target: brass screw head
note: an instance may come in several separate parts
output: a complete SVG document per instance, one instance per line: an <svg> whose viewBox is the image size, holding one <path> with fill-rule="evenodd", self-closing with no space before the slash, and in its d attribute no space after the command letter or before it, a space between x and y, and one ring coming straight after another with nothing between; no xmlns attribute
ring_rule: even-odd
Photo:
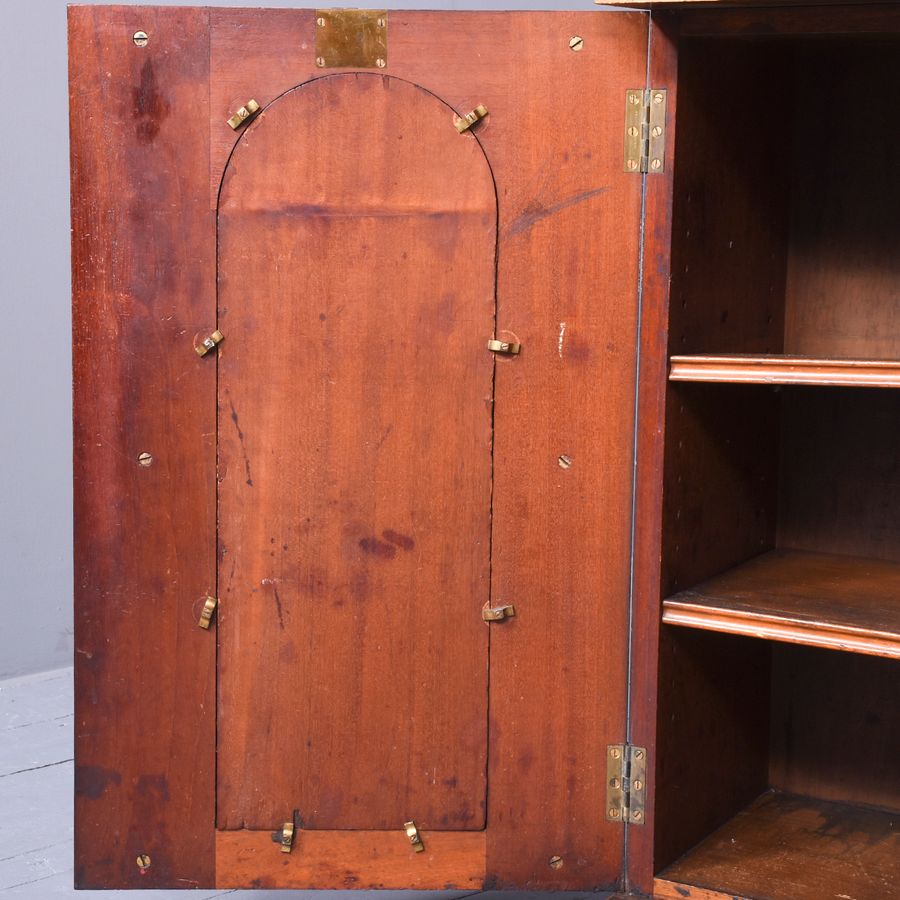
<svg viewBox="0 0 900 900"><path fill-rule="evenodd" d="M639 760L643 759L644 755L644 751L639 749L635 750L634 755L635 759Z"/></svg>
<svg viewBox="0 0 900 900"><path fill-rule="evenodd" d="M657 125L652 129L651 133L653 137L660 137L662 134L662 128Z"/></svg>
<svg viewBox="0 0 900 900"><path fill-rule="evenodd" d="M554 855L549 859L549 863L550 867L554 869L558 869L562 867L564 863L563 859L559 855Z"/></svg>
<svg viewBox="0 0 900 900"><path fill-rule="evenodd" d="M610 787L614 789L618 789L620 785L619 779L615 777L613 777L610 781Z"/></svg>
<svg viewBox="0 0 900 900"><path fill-rule="evenodd" d="M582 37L578 35L570 37L569 43L569 47L572 51L577 52L581 51L584 46L584 41Z"/></svg>
<svg viewBox="0 0 900 900"><path fill-rule="evenodd" d="M141 452L138 457L138 463L143 467L148 467L152 465L153 459L152 455L147 452Z"/></svg>
<svg viewBox="0 0 900 900"><path fill-rule="evenodd" d="M146 32L138 30L133 34L133 41L136 46L141 48L146 47L149 42L149 38Z"/></svg>
<svg viewBox="0 0 900 900"><path fill-rule="evenodd" d="M656 158L651 161L651 167L654 171L658 171L662 166L661 159Z"/></svg>
<svg viewBox="0 0 900 900"><path fill-rule="evenodd" d="M318 17L317 19L317 23L318 27L324 27L325 25L325 21L324 17Z"/></svg>
<svg viewBox="0 0 900 900"><path fill-rule="evenodd" d="M377 19L377 27L382 28L386 27L386 21L384 17Z"/></svg>
<svg viewBox="0 0 900 900"><path fill-rule="evenodd" d="M661 104L664 99L664 95L658 92L653 95L653 102L657 104Z"/></svg>
<svg viewBox="0 0 900 900"><path fill-rule="evenodd" d="M638 166L637 161L633 159L627 159L627 168L631 171L636 170Z"/></svg>
<svg viewBox="0 0 900 900"><path fill-rule="evenodd" d="M382 58L378 58L377 57L376 62L377 67L382 68L386 67L386 60Z"/></svg>
<svg viewBox="0 0 900 900"><path fill-rule="evenodd" d="M324 67L325 65L325 61L324 57L318 56L315 61L317 66L320 67Z"/></svg>
<svg viewBox="0 0 900 900"><path fill-rule="evenodd" d="M616 808L610 808L609 811L609 817L615 819L619 817L619 810Z"/></svg>
<svg viewBox="0 0 900 900"><path fill-rule="evenodd" d="M618 759L620 756L620 752L618 748L614 748L610 750L610 756L614 759Z"/></svg>
<svg viewBox="0 0 900 900"><path fill-rule="evenodd" d="M136 862L138 867L143 874L151 865L151 858L146 854L141 854L137 857Z"/></svg>
<svg viewBox="0 0 900 900"><path fill-rule="evenodd" d="M558 457L558 464L561 468L565 469L569 469L572 465L573 461L571 457L564 454Z"/></svg>
<svg viewBox="0 0 900 900"><path fill-rule="evenodd" d="M643 782L639 779L634 780L632 785L635 791L639 791L643 789Z"/></svg>
<svg viewBox="0 0 900 900"><path fill-rule="evenodd" d="M639 821L643 819L642 813L640 810L636 810L632 813L632 817L635 821Z"/></svg>

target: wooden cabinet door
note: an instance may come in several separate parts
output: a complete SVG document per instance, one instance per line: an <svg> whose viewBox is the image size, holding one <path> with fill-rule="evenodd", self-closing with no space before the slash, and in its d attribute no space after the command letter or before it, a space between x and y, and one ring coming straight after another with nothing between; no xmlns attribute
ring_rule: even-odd
<svg viewBox="0 0 900 900"><path fill-rule="evenodd" d="M605 817L607 745L625 740L642 193L645 180L622 165L626 90L646 84L648 15L634 12L534 13L387 12L384 64L336 66L317 49L321 17L314 11L75 6L70 10L76 457L76 878L81 887L483 888L586 890L621 886L625 825ZM252 97L262 110L235 133L225 121ZM197 627L206 596L220 601L211 629ZM486 345L492 337L522 345L518 355L494 355ZM201 357L195 350L215 328L225 335L217 350ZM287 821L296 827L290 854L272 842ZM515 617L485 623L483 607L514 606ZM468 131L454 126L480 103L489 113ZM406 837L409 820L419 828L422 853Z"/></svg>

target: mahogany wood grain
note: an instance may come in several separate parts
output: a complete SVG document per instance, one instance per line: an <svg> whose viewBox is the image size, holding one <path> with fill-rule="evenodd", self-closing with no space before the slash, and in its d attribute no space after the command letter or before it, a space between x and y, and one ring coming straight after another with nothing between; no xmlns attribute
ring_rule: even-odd
<svg viewBox="0 0 900 900"><path fill-rule="evenodd" d="M797 389L785 390L782 404L781 453L777 546L900 562L900 395L890 391L843 388Z"/></svg>
<svg viewBox="0 0 900 900"><path fill-rule="evenodd" d="M227 336L219 355L219 538L220 542L218 824L224 828L272 829L297 809L306 829L398 829L411 818L423 829L478 830L485 825L489 632L480 610L490 600L492 395L494 359L485 346L494 329L497 207L490 167L475 136L457 134L450 108L425 90L398 78L356 72L319 79L284 95L259 115L241 139L225 174L218 211L219 326Z"/></svg>
<svg viewBox="0 0 900 900"><path fill-rule="evenodd" d="M820 900L824 897L851 897L855 900L884 900L895 895L900 878L900 834L895 815L869 809L815 800L768 791L678 862L660 874L661 881L719 891L723 897L745 897L751 900ZM707 897L689 892L681 897ZM678 897L677 892L657 896Z"/></svg>
<svg viewBox="0 0 900 900"><path fill-rule="evenodd" d="M625 90L645 84L648 16L641 13L435 13L389 12L388 64L384 72L423 86L462 113L483 102L491 113L476 129L494 173L499 204L498 330L518 336L524 348L520 357L497 362L494 474L492 598L516 603L517 618L491 628L491 692L486 885L559 890L614 886L622 875L623 828L596 815L605 797L605 745L624 739L639 230L642 179L622 171L622 134ZM223 120L251 96L263 103L320 73L313 61L314 11L213 11L211 103L212 179L215 183L236 140ZM574 54L567 44L574 33L584 37L584 50ZM554 854L564 858L560 869L548 865ZM573 459L567 470L557 463L562 454Z"/></svg>
<svg viewBox="0 0 900 900"><path fill-rule="evenodd" d="M900 718L897 713L900 696L900 668L896 661L778 644L773 649L771 749L769 779L774 788L823 799L879 807L900 814Z"/></svg>
<svg viewBox="0 0 900 900"><path fill-rule="evenodd" d="M291 854L282 853L266 831L221 831L216 834L216 859L217 887L224 890L251 884L254 888L396 890L479 890L484 881L486 832L420 832L426 849L418 854L411 846L403 828L392 831L297 831Z"/></svg>
<svg viewBox="0 0 900 900"><path fill-rule="evenodd" d="M627 862L627 885L648 894L653 890L657 752L657 690L660 619L660 547L662 528L662 506L669 299L672 235L672 208L678 115L678 35L677 18L655 15L651 21L649 85L667 87L666 159L670 162L663 174L646 177L646 200L639 361L635 507L632 582L629 742L649 750L643 826L629 826Z"/></svg>
<svg viewBox="0 0 900 900"><path fill-rule="evenodd" d="M664 601L663 623L900 659L900 564L878 560L778 549L754 559Z"/></svg>
<svg viewBox="0 0 900 900"><path fill-rule="evenodd" d="M208 14L205 10L86 6L69 8L72 205L75 527L75 884L81 888L212 887L215 748L215 635L197 627L203 597L215 589L215 361L197 357L193 342L215 326L215 222L206 202L208 133L189 124L208 115ZM141 28L151 37L145 49L136 47L131 36ZM152 864L142 875L135 857L148 854ZM143 451L153 456L149 468L137 464Z"/></svg>
<svg viewBox="0 0 900 900"><path fill-rule="evenodd" d="M796 95L805 99L796 105L794 170L790 244L786 298L785 353L863 359L900 360L900 214L900 175L895 164L894 136L890 130L877 129L870 140L859 140L859 123L879 120L893 99L892 86L900 83L900 39L817 41L798 50ZM821 131L813 152L809 152L808 135ZM873 179L872 172L884 173Z"/></svg>
<svg viewBox="0 0 900 900"><path fill-rule="evenodd" d="M656 819L654 851L656 872L673 862L768 787L770 708L769 710L770 644L748 638L663 626L660 639Z"/></svg>
<svg viewBox="0 0 900 900"><path fill-rule="evenodd" d="M692 355L688 356L673 356L670 361L669 380L692 382L874 387L900 387L900 360L837 359L780 355Z"/></svg>

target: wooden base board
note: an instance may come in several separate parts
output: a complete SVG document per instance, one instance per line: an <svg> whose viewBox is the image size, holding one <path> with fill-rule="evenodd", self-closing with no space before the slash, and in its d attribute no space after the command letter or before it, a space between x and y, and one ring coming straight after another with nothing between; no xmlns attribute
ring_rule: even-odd
<svg viewBox="0 0 900 900"><path fill-rule="evenodd" d="M900 878L900 833L897 815L888 812L768 791L665 871L654 884L654 897L694 900L729 898L736 900L821 900L826 897L850 897L854 900L884 900L895 895Z"/></svg>
<svg viewBox="0 0 900 900"><path fill-rule="evenodd" d="M219 831L216 836L216 889L254 888L303 889L309 890L354 889L479 890L485 885L486 832L426 832L421 835L426 850L418 853L412 848L404 831L297 831L291 854L283 853L267 831Z"/></svg>

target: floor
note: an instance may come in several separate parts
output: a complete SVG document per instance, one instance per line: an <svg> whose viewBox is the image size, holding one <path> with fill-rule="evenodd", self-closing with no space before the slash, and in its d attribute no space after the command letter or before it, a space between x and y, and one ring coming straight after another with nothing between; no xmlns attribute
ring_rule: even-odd
<svg viewBox="0 0 900 900"><path fill-rule="evenodd" d="M73 890L73 749L73 694L71 669L63 669L0 682L0 895L33 898L107 898L116 895L140 900L166 900L184 892L164 891L97 892ZM517 892L353 892L255 891L191 891L191 900L228 896L236 900L313 900L402 900L456 900L463 897L528 900L552 895ZM598 900L603 894L569 893L557 896Z"/></svg>

